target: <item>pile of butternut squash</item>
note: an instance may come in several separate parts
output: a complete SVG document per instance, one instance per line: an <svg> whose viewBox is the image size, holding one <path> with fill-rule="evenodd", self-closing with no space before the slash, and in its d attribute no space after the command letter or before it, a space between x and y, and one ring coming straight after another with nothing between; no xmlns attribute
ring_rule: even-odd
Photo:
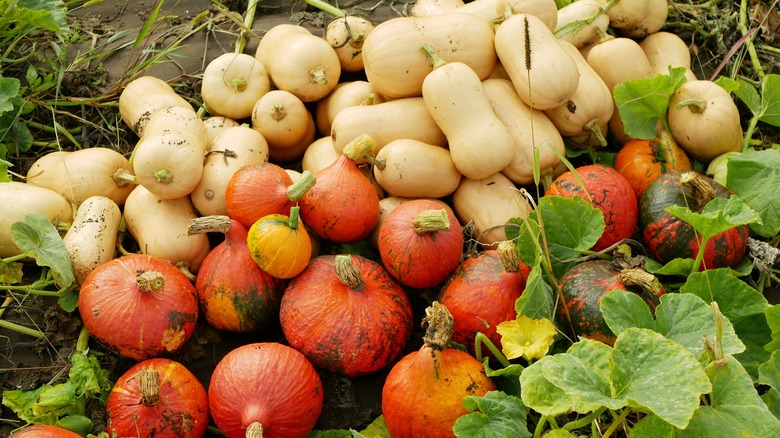
<svg viewBox="0 0 780 438"><path fill-rule="evenodd" d="M698 80L691 70L688 46L676 35L660 31L667 17L666 0L578 0L558 10L553 0L418 0L407 15L376 24L350 14L334 20L320 37L301 25L280 24L261 35L255 54L227 53L209 61L203 73L201 111L164 81L150 76L140 77L126 86L118 102L122 120L140 138L131 157L100 147L70 152L54 152L41 157L30 169L25 183L0 183L0 202L12 208L0 220L0 258L18 254L8 228L29 213L44 213L53 221L72 223L66 239L79 280L99 264L111 259L121 218L143 253L162 257L195 272L211 248L204 234L186 235L188 221L199 216L227 214L225 192L230 178L242 166L269 161L283 166L295 181L303 171L317 172L339 159L346 144L367 133L375 147L361 169L380 196L380 220L404 200L415 198L441 199L449 203L463 224L471 224L474 236L486 246L507 239L501 227L509 218L526 216L532 207L517 189L564 172L565 141L588 148L628 142L611 92L619 82L666 73L669 66L686 68L689 81L680 100L712 95L713 82ZM726 93L721 116L734 134L707 146L677 138L689 154L705 162L740 145L739 114ZM678 115L672 129L686 130L709 110L699 108L697 114Z"/></svg>

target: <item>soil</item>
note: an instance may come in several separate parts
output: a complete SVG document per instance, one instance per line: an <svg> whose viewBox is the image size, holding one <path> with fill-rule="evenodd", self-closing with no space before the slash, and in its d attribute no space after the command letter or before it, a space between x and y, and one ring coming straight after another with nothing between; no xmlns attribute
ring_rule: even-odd
<svg viewBox="0 0 780 438"><path fill-rule="evenodd" d="M70 46L68 55L72 60L91 50L111 54L85 62L67 71L61 94L95 99L95 105L83 105L69 117L60 120L67 127L83 126L76 139L85 147L107 145L128 155L138 138L120 123L115 106L99 104L114 101L124 85L134 76L130 73L146 56L142 49L161 49L187 34L177 51L146 72L176 84L180 93L194 102L199 102L199 75L210 60L223 53L233 51L246 1L224 1L229 11L218 8L208 0L169 1L164 3L150 38L134 50L132 43L157 2L151 1L106 0L97 4L78 8L72 12L69 22L87 38ZM41 341L0 328L0 390L31 389L48 382L55 383L65 377L81 324L77 314L65 313L53 298L30 297L19 303L10 304L2 319L39 328L47 335ZM374 375L350 379L322 372L326 402L317 429L362 429L381 413L380 400L382 382L389 368ZM693 24L705 25L719 16L729 16L734 10L716 11L702 15L701 11L680 7L672 11L670 18L675 24L667 29L681 35L694 49L694 71L702 79L720 70L720 62L741 37L735 28L721 27L713 38L703 38ZM213 366L232 348L249 342L284 341L278 323L255 334L219 333L201 324L196 335L183 351L173 358L186 364L207 387ZM299 23L320 36L329 17L295 0L267 0L259 4L245 52L253 54L262 34L278 23ZM376 22L407 13L410 3L393 0L356 0L340 8L369 16ZM752 2L751 16L760 26L760 41L775 47L780 43L780 11L768 9L769 2ZM417 324L436 291L410 291ZM3 406L0 410L0 436L8 436L11 430L22 425L10 410ZM102 365L111 372L113 380L130 367L133 362L106 355ZM15 157L13 170L21 175L44 150ZM95 432L105 429L103 407L96 403L90 406L90 417L95 423ZM780 56L765 55L761 61L766 73L780 73ZM780 133L768 128L761 136L767 144L780 143ZM418 349L421 341L412 341L404 353ZM193 31L194 23L207 23L202 30ZM98 119L111 121L101 124L83 122ZM92 349L103 351L99 345L91 344ZM419 328L412 339L420 339Z"/></svg>

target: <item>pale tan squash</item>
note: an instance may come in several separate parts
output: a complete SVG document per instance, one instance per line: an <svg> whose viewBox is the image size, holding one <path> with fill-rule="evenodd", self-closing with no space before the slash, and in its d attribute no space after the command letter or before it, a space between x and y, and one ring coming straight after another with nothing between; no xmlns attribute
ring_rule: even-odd
<svg viewBox="0 0 780 438"><path fill-rule="evenodd" d="M453 208L462 224L474 224L474 236L482 245L493 245L508 239L507 238L504 226L510 218L525 218L532 209L528 202L517 189L510 179L500 173L481 180L463 178L458 188L452 195Z"/></svg>
<svg viewBox="0 0 780 438"><path fill-rule="evenodd" d="M254 103L272 89L265 65L251 55L240 53L224 53L208 63L203 73L203 79L201 85L201 93L204 104L212 115L219 115L235 119L241 119L248 118L251 114Z"/></svg>
<svg viewBox="0 0 780 438"><path fill-rule="evenodd" d="M119 206L112 199L102 196L92 196L82 202L75 215L71 226L63 238L64 244L67 250L76 282L80 285L90 272L100 265L112 260L115 256L117 236L122 216Z"/></svg>
<svg viewBox="0 0 780 438"><path fill-rule="evenodd" d="M187 235L188 222L198 216L189 197L185 197L174 199L161 199L153 194L143 186L137 186L127 199L123 213L128 232L138 245L141 253L163 258L180 267L188 269L191 273L196 273L202 262L210 250L210 246L207 235L203 234Z"/></svg>
<svg viewBox="0 0 780 438"><path fill-rule="evenodd" d="M173 88L166 82L154 76L141 76L128 83L120 94L118 102L120 114L124 123L140 137L144 134L144 128L152 114L162 109L174 106L192 110L192 105L185 99L177 94Z"/></svg>
<svg viewBox="0 0 780 438"><path fill-rule="evenodd" d="M54 224L70 224L73 219L73 209L71 205L61 194L49 189L19 182L0 182L0 203L3 207L0 217L0 258L3 258L20 255L21 251L13 240L11 233L11 226L17 222L24 221L27 214L41 214L45 216Z"/></svg>
<svg viewBox="0 0 780 438"><path fill-rule="evenodd" d="M115 150L105 147L94 147L72 151L57 151L46 154L37 159L28 170L26 180L28 184L39 186L55 191L78 206L87 198L99 195L108 197L116 203L121 206L135 185L132 181L132 169L127 158ZM126 177L121 177L121 172L125 173Z"/></svg>
<svg viewBox="0 0 780 438"><path fill-rule="evenodd" d="M314 115L318 131L322 135L330 135L332 122L335 117L341 110L352 106L371 105L384 102L384 99L369 82L362 80L357 80L339 83L330 94L316 103Z"/></svg>
<svg viewBox="0 0 780 438"><path fill-rule="evenodd" d="M373 166L373 173L377 182L381 185L385 192L394 196L409 197L439 198L450 195L457 187L461 179L461 175L456 168L447 149L410 139L398 139L389 143L382 148L375 157L380 164Z"/></svg>
<svg viewBox="0 0 780 438"><path fill-rule="evenodd" d="M516 184L528 184L533 182L534 172L534 149L538 149L540 175L550 174L553 168L561 162L559 156L565 155L565 146L562 138L555 126L542 111L532 109L523 102L517 94L511 81L503 79L489 79L483 82L483 89L496 115L507 127L513 139L513 160L501 172Z"/></svg>

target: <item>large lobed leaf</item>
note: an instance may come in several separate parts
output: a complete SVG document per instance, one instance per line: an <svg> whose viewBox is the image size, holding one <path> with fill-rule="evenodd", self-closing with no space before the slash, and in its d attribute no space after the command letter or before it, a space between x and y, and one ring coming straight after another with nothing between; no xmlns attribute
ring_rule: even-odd
<svg viewBox="0 0 780 438"><path fill-rule="evenodd" d="M748 206L757 212L761 218L761 222L750 224L751 230L760 236L770 238L780 233L780 190L780 150L774 149L769 149L761 151L750 151L740 154L730 156L727 163L728 174L727 187L731 190Z"/></svg>
<svg viewBox="0 0 780 438"><path fill-rule="evenodd" d="M639 328L628 328L618 335L614 348L589 340L582 340L572 346L566 354L547 356L525 369L521 375L522 400L529 407L545 415L559 415L571 409L581 413L589 412L603 406L613 409L628 407L654 413L665 421L681 428L685 427L700 404L700 396L710 392L711 385L696 357L681 345L651 330Z"/></svg>

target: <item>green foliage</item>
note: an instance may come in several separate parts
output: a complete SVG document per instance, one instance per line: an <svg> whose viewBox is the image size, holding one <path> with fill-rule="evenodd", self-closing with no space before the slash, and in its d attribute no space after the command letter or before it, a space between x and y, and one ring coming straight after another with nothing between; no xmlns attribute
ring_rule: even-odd
<svg viewBox="0 0 780 438"><path fill-rule="evenodd" d="M727 165L728 173L727 187L731 190L749 207L758 212L761 218L760 222L750 223L751 230L760 236L770 238L780 233L780 198L777 194L780 190L780 150L774 149L768 149L761 151L749 151L729 157Z"/></svg>
<svg viewBox="0 0 780 438"><path fill-rule="evenodd" d="M61 383L49 384L30 390L14 390L4 391L2 397L2 404L13 411L21 420L31 423L55 424L85 435L92 429L92 422L86 417L86 404L89 399L97 399L105 402L113 385L109 378L109 372L101 368L96 356L78 351L71 356L71 367L68 374L68 379Z"/></svg>
<svg viewBox="0 0 780 438"><path fill-rule="evenodd" d="M529 411L518 397L508 395L500 391L491 391L481 397L467 395L462 402L469 413L459 418L456 422L453 429L456 437L473 438L499 438L506 437L529 438L534 435L526 429L526 417Z"/></svg>
<svg viewBox="0 0 780 438"><path fill-rule="evenodd" d="M666 116L671 98L679 86L686 81L684 67L669 68L669 75L657 75L651 78L647 78L625 81L616 85L613 90L613 95L617 109L624 124L625 133L633 138L644 139L653 139L658 135L657 126L659 121L666 123Z"/></svg>
<svg viewBox="0 0 780 438"><path fill-rule="evenodd" d="M18 222L11 225L11 234L14 241L25 254L35 259L38 265L51 268L52 273L62 286L66 287L72 285L75 279L67 250L57 230L49 221L47 217L41 214L28 214L23 222Z"/></svg>

